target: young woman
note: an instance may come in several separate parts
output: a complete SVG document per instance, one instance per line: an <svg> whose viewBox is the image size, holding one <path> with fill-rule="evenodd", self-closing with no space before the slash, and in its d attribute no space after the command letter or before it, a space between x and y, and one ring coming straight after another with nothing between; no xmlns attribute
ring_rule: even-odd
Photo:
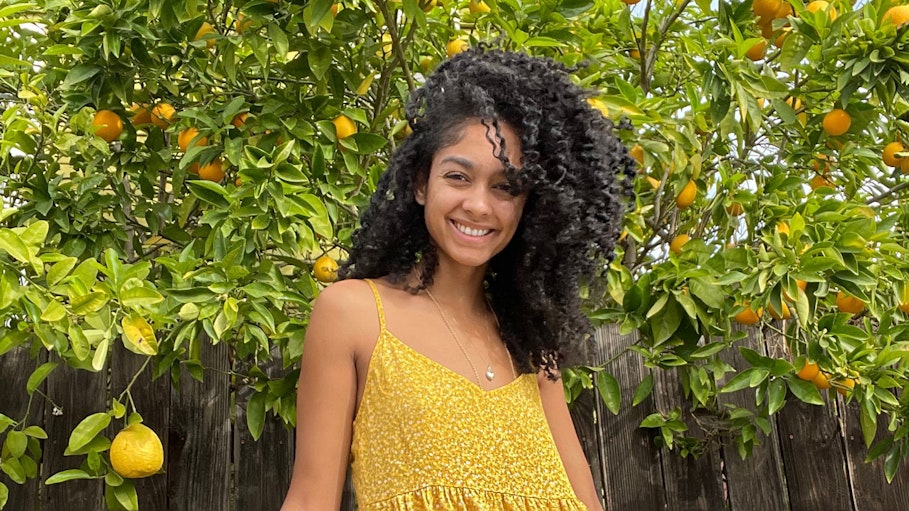
<svg viewBox="0 0 909 511"><path fill-rule="evenodd" d="M338 510L347 468L350 463L359 510L601 510L600 500L566 406L558 370L560 363L577 356L592 327L579 308L579 287L610 259L630 190L634 162L612 132L612 124L586 102L589 93L572 83L565 68L551 60L502 51L471 50L443 63L409 101L406 111L413 133L399 146L363 217L340 281L322 291L314 307L305 342L298 396L296 462L284 510Z"/></svg>

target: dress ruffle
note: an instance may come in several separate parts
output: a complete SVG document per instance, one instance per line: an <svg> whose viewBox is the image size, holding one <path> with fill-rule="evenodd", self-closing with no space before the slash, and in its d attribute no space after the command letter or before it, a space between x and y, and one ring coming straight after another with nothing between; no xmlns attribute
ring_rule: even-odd
<svg viewBox="0 0 909 511"><path fill-rule="evenodd" d="M477 489L448 486L428 486L416 490L373 503L361 503L358 508L364 511L432 511L447 510L470 511L586 511L584 504L574 497L558 498L538 498Z"/></svg>

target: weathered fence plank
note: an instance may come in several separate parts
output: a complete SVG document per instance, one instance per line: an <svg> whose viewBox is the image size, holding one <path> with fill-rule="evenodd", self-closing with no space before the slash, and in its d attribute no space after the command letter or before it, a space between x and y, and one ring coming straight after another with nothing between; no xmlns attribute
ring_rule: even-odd
<svg viewBox="0 0 909 511"><path fill-rule="evenodd" d="M169 490L169 506L172 511L194 511L202 508L208 511L226 511L230 510L231 428L229 412L230 400L228 347L225 343L214 346L203 340L201 352L202 365L206 368L202 382L195 381L184 368L180 389L173 392L167 466Z"/></svg>
<svg viewBox="0 0 909 511"><path fill-rule="evenodd" d="M233 432L235 473L236 509L254 509L264 511L278 511L282 504L285 493L290 483L293 461L293 431L287 429L280 418L270 414L266 418L262 435L258 441L254 440L247 426L246 406L255 391L247 385L239 385L236 391L236 412ZM262 369L272 378L280 378L284 373L278 364L273 364ZM246 374L249 367L237 367L237 373Z"/></svg>
<svg viewBox="0 0 909 511"><path fill-rule="evenodd" d="M0 388L4 389L0 394L0 412L17 421L21 420L28 410L26 426L33 425L43 426L44 399L39 395L35 395L29 409L29 397L26 391L26 383L30 375L42 361L44 354L39 360L34 360L29 357L27 350L19 348L11 351L0 357ZM10 509L28 509L36 504L39 482L38 478L27 479L23 485L12 482L6 474L0 471L0 480L9 488L8 505ZM43 393L46 388L46 384L42 384L39 388Z"/></svg>
<svg viewBox="0 0 909 511"><path fill-rule="evenodd" d="M888 511L909 509L909 469L904 462L891 483L887 483L884 475L883 456L871 463L864 463L867 452L864 442L860 424L858 405L854 402L847 405L840 397L839 406L844 422L846 453L855 509L859 511ZM877 436L878 440L887 434L887 421L882 418L878 420Z"/></svg>
<svg viewBox="0 0 909 511"><path fill-rule="evenodd" d="M784 477L777 430L774 423L769 436L761 438L761 444L754 447L751 456L745 460L741 458L732 442L727 442L723 449L730 504L733 511L757 511L789 509L788 497L785 490L786 484ZM718 397L720 405L728 403L754 411L755 407L755 390L750 389L732 393L722 394ZM749 336L736 344L740 347L748 348L762 355L768 355L760 330L756 328L743 327L736 325L735 331L745 331ZM739 371L751 367L741 355L739 350L726 350L723 360Z"/></svg>
<svg viewBox="0 0 909 511"><path fill-rule="evenodd" d="M153 367L150 363L132 384L130 393L137 410L143 419L143 423L157 433L163 444L164 452L168 454L168 430L170 422L170 381L167 374L152 382ZM121 343L117 343L112 356L111 387L112 397L116 398L126 389L130 382L146 361L147 357L130 352ZM168 473L163 473L134 481L141 511L168 511L167 491ZM112 425L111 438L126 424L116 419Z"/></svg>
<svg viewBox="0 0 909 511"><path fill-rule="evenodd" d="M620 335L617 328L601 328L596 331L596 343L599 351L595 364L606 364L604 368L618 380L621 389L622 403L619 414L614 416L599 404L597 411L597 427L600 456L599 465L592 464L593 471L598 472L604 482L602 488L606 495L607 510L657 510L666 508L662 473L660 467L660 453L653 443L653 431L639 428L641 422L653 407L653 396L634 408L631 403L635 389L648 373L640 358L629 353L622 354L627 347L637 342L637 334L625 336Z"/></svg>
<svg viewBox="0 0 909 511"><path fill-rule="evenodd" d="M45 427L48 437L44 445L44 462L42 466L42 480L57 472L67 469L78 468L85 456L64 456L71 432L85 417L95 413L107 411L107 368L97 373L74 369L62 363L47 379L47 395L53 402L45 402ZM44 510L88 511L96 511L104 508L103 483L97 480L76 480L43 487L42 500ZM59 407L56 415L54 403Z"/></svg>

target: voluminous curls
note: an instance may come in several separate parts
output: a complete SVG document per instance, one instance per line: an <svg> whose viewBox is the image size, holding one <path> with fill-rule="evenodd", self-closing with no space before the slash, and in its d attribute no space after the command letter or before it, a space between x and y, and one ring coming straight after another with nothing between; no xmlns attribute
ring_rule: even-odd
<svg viewBox="0 0 909 511"><path fill-rule="evenodd" d="M622 227L622 217L633 193L631 184L635 163L613 132L613 124L586 102L592 93L571 82L567 68L553 60L499 50L471 49L443 63L410 98L405 111L413 132L394 152L355 234L349 259L341 268L342 278L388 278L397 283L409 276L419 260L422 269L420 285L410 290L416 292L430 285L438 258L424 223L423 207L415 201L414 191L417 184L425 181L435 152L458 141L466 121L479 118L487 124L500 144L504 145L498 124L505 121L520 137L523 162L509 162L501 149L496 156L502 160L515 193L528 193L522 219L511 243L489 262L487 281L488 297L499 319L502 338L523 372L536 372L543 368L554 379L560 362L578 362L593 329L580 308L579 288L613 257L614 245Z"/></svg>

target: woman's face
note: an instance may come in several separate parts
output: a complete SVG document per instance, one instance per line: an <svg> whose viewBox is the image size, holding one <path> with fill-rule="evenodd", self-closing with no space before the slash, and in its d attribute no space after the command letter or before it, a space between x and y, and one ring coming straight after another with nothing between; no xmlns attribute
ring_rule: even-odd
<svg viewBox="0 0 909 511"><path fill-rule="evenodd" d="M511 240L520 221L526 198L525 194L514 196L510 193L503 163L494 156L500 149L494 135L494 128L483 125L479 118L466 123L459 141L437 151L433 158L426 182L416 189L416 201L424 207L424 215L427 228L439 251L440 262L448 261L465 266L477 267L486 265L491 258L503 250ZM499 121L500 132L505 141L506 155L511 164L519 168L521 161L520 140L510 126ZM488 132L493 142L486 138Z"/></svg>

